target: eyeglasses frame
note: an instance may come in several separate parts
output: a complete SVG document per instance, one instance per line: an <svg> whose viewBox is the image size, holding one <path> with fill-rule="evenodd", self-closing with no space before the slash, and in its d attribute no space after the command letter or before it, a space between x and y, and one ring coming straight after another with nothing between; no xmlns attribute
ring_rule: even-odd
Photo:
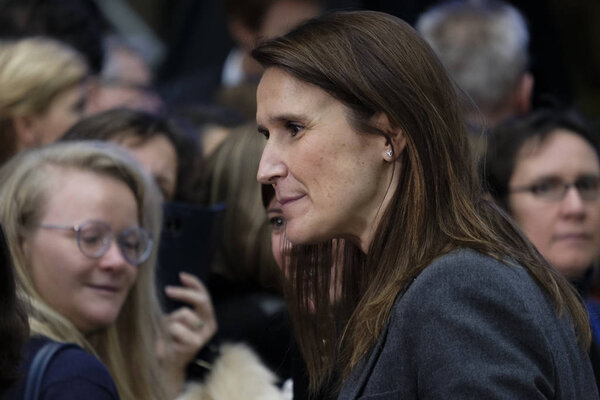
<svg viewBox="0 0 600 400"><path fill-rule="evenodd" d="M574 188L583 201L594 201L600 199L600 176L595 178L599 186L596 192L583 192L578 186L582 179L580 178L573 182L565 183L561 183L563 189L560 195L555 198L553 196L547 197L535 192L534 189L540 184L530 184L509 189L508 194L528 192L532 194L536 198L551 203L557 203L563 201L567 194L570 188Z"/></svg>
<svg viewBox="0 0 600 400"><path fill-rule="evenodd" d="M116 237L112 228L105 222L97 220L88 220L82 223L70 226L69 225L47 224L38 224L37 227L45 229L72 231L76 233L77 243L80 252L87 257L94 259L104 256L110 247L110 243L116 238L116 242L120 252L124 259L131 265L136 266L146 262L152 251L154 244L154 240L150 231L142 227L134 227L128 228L122 231ZM102 252L96 256L89 255L83 250L81 242L81 236L82 228L91 223L101 224L108 228L110 235L110 239ZM139 260L130 260L123 249L120 239L125 232L132 230L135 229L145 232L148 237L148 246L142 255Z"/></svg>

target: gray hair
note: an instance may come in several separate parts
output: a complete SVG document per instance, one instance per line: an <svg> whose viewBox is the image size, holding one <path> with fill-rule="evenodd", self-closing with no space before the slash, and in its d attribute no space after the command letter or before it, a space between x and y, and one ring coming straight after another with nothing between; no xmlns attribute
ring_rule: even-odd
<svg viewBox="0 0 600 400"><path fill-rule="evenodd" d="M504 2L495 0L467 0L446 2L432 8L420 16L416 24L416 28L437 54L458 85L484 113L502 108L528 67L529 58L528 54L529 34L525 19L516 8Z"/></svg>

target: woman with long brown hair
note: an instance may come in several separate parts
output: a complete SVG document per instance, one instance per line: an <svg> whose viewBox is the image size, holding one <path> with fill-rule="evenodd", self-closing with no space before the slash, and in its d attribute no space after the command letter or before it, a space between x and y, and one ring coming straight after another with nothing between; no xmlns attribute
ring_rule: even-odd
<svg viewBox="0 0 600 400"><path fill-rule="evenodd" d="M599 398L585 349L590 339L586 314L572 288L539 254L518 229L494 204L485 200L475 172L461 108L453 84L430 48L405 22L385 14L368 11L330 14L305 24L286 35L259 45L252 54L265 68L257 93L259 130L267 139L258 173L259 182L272 185L286 222L285 235L293 244L286 262L288 299L301 352L306 360L313 394L329 386L340 399L375 398ZM338 291L331 302L331 279L341 280L334 285ZM343 273L331 273L332 265Z"/></svg>

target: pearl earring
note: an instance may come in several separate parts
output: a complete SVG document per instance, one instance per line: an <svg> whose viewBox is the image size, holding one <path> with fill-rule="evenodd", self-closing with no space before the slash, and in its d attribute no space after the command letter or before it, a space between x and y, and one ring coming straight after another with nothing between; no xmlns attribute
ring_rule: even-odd
<svg viewBox="0 0 600 400"><path fill-rule="evenodd" d="M392 158L393 154L393 153L392 149L387 149L385 154L387 158Z"/></svg>

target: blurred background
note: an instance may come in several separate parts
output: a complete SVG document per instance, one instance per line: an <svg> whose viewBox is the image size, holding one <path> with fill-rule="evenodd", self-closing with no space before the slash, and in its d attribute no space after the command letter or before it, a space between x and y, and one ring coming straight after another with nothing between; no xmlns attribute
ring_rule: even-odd
<svg viewBox="0 0 600 400"><path fill-rule="evenodd" d="M535 79L534 104L538 105L547 101L568 105L575 104L592 120L597 123L600 119L600 23L600 2L596 0L516 0L509 2L521 10L528 20L531 36L532 69ZM228 32L223 0L95 0L114 25L133 26L125 21L119 22L126 15L119 8L128 9L145 25L156 41L145 43L152 44L151 64L155 70L158 87L181 76L196 73L210 67L222 65L234 43ZM413 24L420 13L437 2L429 0L331 0L324 3L326 10L343 9L371 9L391 13ZM123 32L132 35L140 35L144 30Z"/></svg>

